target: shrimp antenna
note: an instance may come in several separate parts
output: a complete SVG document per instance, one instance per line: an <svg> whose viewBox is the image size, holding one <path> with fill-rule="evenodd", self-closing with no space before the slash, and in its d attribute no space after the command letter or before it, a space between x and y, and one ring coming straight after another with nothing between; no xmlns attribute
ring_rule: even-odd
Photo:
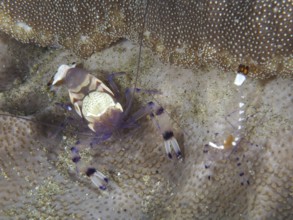
<svg viewBox="0 0 293 220"><path fill-rule="evenodd" d="M55 125L53 125L49 123L44 122L40 122L36 120L29 118L31 116L20 116L14 115L7 113L0 113L0 116L8 117L12 117L15 118L20 119L31 122L42 125L54 128L55 127L57 126Z"/></svg>
<svg viewBox="0 0 293 220"><path fill-rule="evenodd" d="M139 48L137 64L136 69L136 74L135 79L134 88L136 88L139 74L140 69L141 57L142 49L143 37L146 21L147 14L148 10L148 0L146 0L145 13L144 11L143 22L142 29L140 33L139 34ZM136 90L137 89L133 89L130 99L129 104L127 107L126 112L125 110L125 115L129 115L128 114L131 108L134 97Z"/></svg>

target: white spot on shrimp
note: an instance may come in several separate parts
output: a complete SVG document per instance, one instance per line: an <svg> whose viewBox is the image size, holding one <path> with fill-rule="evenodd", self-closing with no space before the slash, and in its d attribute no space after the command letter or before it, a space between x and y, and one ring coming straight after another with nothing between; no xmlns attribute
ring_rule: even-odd
<svg viewBox="0 0 293 220"><path fill-rule="evenodd" d="M239 106L241 109L244 105L244 103L240 102L239 105Z"/></svg>

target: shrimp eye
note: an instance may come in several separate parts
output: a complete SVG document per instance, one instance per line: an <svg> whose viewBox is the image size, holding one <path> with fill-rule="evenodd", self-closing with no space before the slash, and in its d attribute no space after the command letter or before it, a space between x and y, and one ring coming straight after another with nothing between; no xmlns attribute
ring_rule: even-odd
<svg viewBox="0 0 293 220"><path fill-rule="evenodd" d="M249 67L242 64L240 64L238 68L238 72L243 74L246 75L247 75L249 71Z"/></svg>

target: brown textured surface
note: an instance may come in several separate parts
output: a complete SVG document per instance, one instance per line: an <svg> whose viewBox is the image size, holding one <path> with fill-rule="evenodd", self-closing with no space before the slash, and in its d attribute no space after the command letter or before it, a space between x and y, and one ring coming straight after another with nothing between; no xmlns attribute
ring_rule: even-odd
<svg viewBox="0 0 293 220"><path fill-rule="evenodd" d="M149 0L149 5L144 33L145 45L160 56L166 62L188 67L212 65L231 71L236 70L240 62L250 66L250 76L263 78L277 75L292 76L293 63L292 58L293 45L292 40L292 11L293 5L292 1L224 1L191 1ZM53 46L57 47L61 45L74 51L81 56L85 57L108 46L121 38L126 38L137 43L138 36L141 31L146 2L133 0L123 1L104 1L100 0L90 1L44 1L40 0L32 1L15 0L17 1L2 0L0 7L1 29L22 42L34 42L43 46Z"/></svg>
<svg viewBox="0 0 293 220"><path fill-rule="evenodd" d="M248 79L242 88L248 105L248 113L254 115L245 124L246 136L237 153L233 154L230 160L225 160L227 155L216 151L203 152L205 143L225 138L226 133L233 132L233 128L225 121L225 116L237 109L238 95L233 85L234 74L212 70L208 71L188 70L166 66L155 59L148 50L143 55L142 71L139 78L139 88L160 89L163 93L155 97L170 113L172 121L184 152L184 162L169 161L166 157L161 139L154 130L150 121L143 120L140 127L95 147L91 150L86 143L86 136L78 134L84 148L82 155L84 161L104 172L110 179L109 191L102 192L95 188L86 176L77 176L70 158L70 148L76 139L74 130L68 129L65 133L57 132L56 138L46 138L43 133L54 133L55 127L42 127L38 124L14 117L0 116L1 155L0 160L0 219L7 219L120 219L255 219L293 219L293 150L292 146L293 122L292 79L279 79L268 81L255 81ZM98 71L134 71L137 52L137 48L127 41L84 60L80 60L71 54L63 51L48 52L33 61L31 72L23 83L15 83L13 88L0 94L0 109L5 112L44 115L37 120L49 122L55 121L54 125L59 125L63 120L57 115L64 114L62 110L52 106L57 101L68 101L68 93L62 89L52 93L47 90L47 83L61 63L81 62L101 79L106 77ZM132 85L133 81L131 74L117 80L122 87ZM146 95L136 95L140 102L136 107L154 99ZM82 121L74 121L73 128L82 127ZM233 123L233 117L227 117ZM242 166L236 166L240 160ZM238 176L244 171L244 177ZM210 166L207 170L204 165Z"/></svg>

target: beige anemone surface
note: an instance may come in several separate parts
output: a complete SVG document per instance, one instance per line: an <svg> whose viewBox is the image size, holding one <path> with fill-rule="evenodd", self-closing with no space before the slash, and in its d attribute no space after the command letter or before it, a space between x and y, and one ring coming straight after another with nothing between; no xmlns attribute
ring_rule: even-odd
<svg viewBox="0 0 293 220"><path fill-rule="evenodd" d="M32 1L14 0L0 0L0 29L22 42L33 42L42 46L65 47L75 52L81 56L88 57L93 53L112 44L121 38L126 38L134 42L138 42L139 34L143 32L144 44L161 57L165 62L172 63L185 67L215 66L225 70L235 71L240 62L250 66L250 73L251 77L266 78L276 75L292 76L293 63L292 56L293 47L292 38L292 12L293 4L291 0L254 0L246 1L232 0L228 1L204 0L197 1L175 0L117 0L113 1L103 0L36 0ZM145 12L145 26L143 25Z"/></svg>
<svg viewBox="0 0 293 220"><path fill-rule="evenodd" d="M225 72L213 69L185 69L163 64L148 50L143 51L141 68L137 87L148 89L159 89L162 93L154 96L146 94L137 94L133 112L151 100L157 100L168 112L184 155L183 161L169 160L165 154L162 139L147 118L143 119L138 127L125 132L91 148L88 144L89 136L93 134L74 113L67 112L54 104L57 102L68 103L68 95L64 87L51 92L47 85L60 64L78 62L100 79L104 80L108 71L126 71L127 75L116 80L121 89L133 86L138 48L129 42L125 41L102 52L94 54L87 59L79 59L68 51L58 50L51 50L32 56L27 71L9 86L11 89L0 92L0 110L13 116L0 115L0 165L0 219L173 219L293 219L293 147L292 80L279 78L265 81L258 81L248 78L243 85L241 95L233 84L235 72ZM229 123L236 124L239 95L245 96L246 116L243 138L236 152L232 153L208 149L204 146L210 141L220 143L236 130ZM102 192L92 184L89 179L81 174L76 174L74 165L71 161L70 148L75 145L76 140L80 140L81 155L84 163L95 167L104 173L110 180L108 189ZM15 116L27 115L24 120ZM62 126L66 119L68 126ZM20 65L16 68L22 73Z"/></svg>

